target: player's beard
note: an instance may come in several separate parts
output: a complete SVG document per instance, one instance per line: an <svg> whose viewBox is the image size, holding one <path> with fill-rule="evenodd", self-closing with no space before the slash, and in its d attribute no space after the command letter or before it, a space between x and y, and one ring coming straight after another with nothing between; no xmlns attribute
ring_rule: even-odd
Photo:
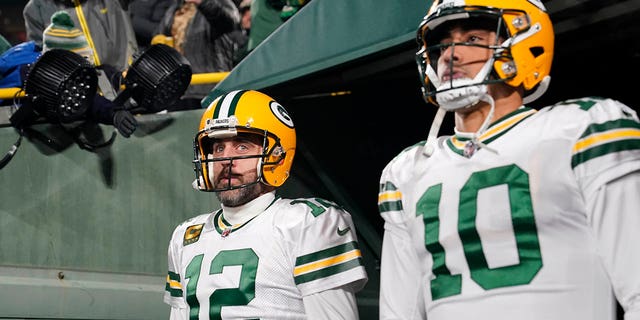
<svg viewBox="0 0 640 320"><path fill-rule="evenodd" d="M218 198L219 202L228 207L236 207L245 204L261 195L263 190L263 185L260 183L255 183L242 188L217 192L216 193L216 197Z"/></svg>

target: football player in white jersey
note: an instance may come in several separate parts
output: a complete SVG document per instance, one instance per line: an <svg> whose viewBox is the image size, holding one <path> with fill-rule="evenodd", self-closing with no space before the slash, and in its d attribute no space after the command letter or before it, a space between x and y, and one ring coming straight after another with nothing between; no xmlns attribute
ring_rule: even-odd
<svg viewBox="0 0 640 320"><path fill-rule="evenodd" d="M541 95L548 85L553 55L554 35L551 21L542 3L536 0L436 0L418 29L419 48L417 59L426 100L439 107L426 140L407 148L388 163L381 175L378 206L385 223L381 267L380 315L382 319L419 319L440 320L478 319L616 320L616 298L624 312L624 320L640 319L640 255L636 246L640 241L640 126L635 111L616 100L592 97L569 100L538 110L526 106ZM454 112L455 131L452 136L436 136L446 111Z"/></svg>
<svg viewBox="0 0 640 320"><path fill-rule="evenodd" d="M319 198L283 199L274 193L289 177L296 146L296 136L293 122L285 109L273 99L262 93L250 90L239 90L221 96L211 103L203 115L194 142L196 180L193 185L197 190L214 191L223 208L186 220L174 230L168 250L168 273L164 301L171 306L171 319L359 319L355 295L368 281L351 216L335 203Z"/></svg>

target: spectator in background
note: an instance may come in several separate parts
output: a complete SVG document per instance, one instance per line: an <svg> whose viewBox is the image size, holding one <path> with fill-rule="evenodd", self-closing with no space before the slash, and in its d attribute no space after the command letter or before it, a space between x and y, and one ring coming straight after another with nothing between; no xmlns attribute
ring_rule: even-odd
<svg viewBox="0 0 640 320"><path fill-rule="evenodd" d="M127 11L129 0L29 0L24 9L23 13L28 40L33 40L38 46L42 46L43 33L54 13L60 10L66 11L76 26L80 26L93 52L93 61L96 66L109 65L120 71L124 71L132 60L132 56L138 49L137 43L128 11Z"/></svg>
<svg viewBox="0 0 640 320"><path fill-rule="evenodd" d="M280 17L280 12L282 5L278 6L276 3L275 8L273 2L282 2L279 0L252 0L251 7L251 14L252 32L250 33L247 47L247 51L250 52L269 35L283 23L283 21Z"/></svg>
<svg viewBox="0 0 640 320"><path fill-rule="evenodd" d="M84 34L74 24L69 14L65 11L58 11L51 16L51 23L45 30L42 37L43 46L42 53L52 49L63 49L71 51L87 59L92 64L94 59L93 53ZM94 98L92 106L87 111L86 116L88 120L104 124L112 125L117 128L121 135L127 138L134 132L137 127L137 122L132 114L122 106L118 106L101 94L107 90L112 90L112 83L101 83L99 86L99 91ZM120 74L116 70L116 75L109 75L109 79ZM104 86L110 86L106 89Z"/></svg>
<svg viewBox="0 0 640 320"><path fill-rule="evenodd" d="M240 14L241 20L240 25L240 29L232 32L234 44L233 65L237 65L248 53L247 47L251 26L251 12L250 8L252 0L243 0L238 6Z"/></svg>
<svg viewBox="0 0 640 320"><path fill-rule="evenodd" d="M62 9L52 15L51 22L44 31L42 37L43 47L37 46L33 40L21 43L12 47L0 55L0 88L22 88L27 78L29 67L36 62L42 53L54 49L62 49L71 51L83 57L93 64L93 53L83 33L74 24L69 14ZM94 97L92 104L86 112L86 119L92 122L112 125L119 131L121 135L127 138L137 129L137 122L131 113L120 106L117 106L98 92ZM0 105L4 105L8 102L0 100ZM101 87L101 92L105 89Z"/></svg>
<svg viewBox="0 0 640 320"><path fill-rule="evenodd" d="M24 42L9 48L0 55L0 88L19 88L23 87L23 81L28 70L29 64L33 63L40 56L42 48L35 45L33 41ZM13 99L6 99L4 100L0 100L0 106L7 106L13 104Z"/></svg>
<svg viewBox="0 0 640 320"><path fill-rule="evenodd" d="M172 0L133 0L129 6L129 10L133 27L138 45L142 49L149 46L157 28L165 13L174 1Z"/></svg>
<svg viewBox="0 0 640 320"><path fill-rule="evenodd" d="M287 21L290 18L302 8L303 6L307 4L310 0L286 0L283 2L285 2L281 10L280 16L283 21Z"/></svg>
<svg viewBox="0 0 640 320"><path fill-rule="evenodd" d="M238 6L241 17L241 29L247 34L249 34L251 27L251 10L250 12L251 4L252 0L243 0Z"/></svg>
<svg viewBox="0 0 640 320"><path fill-rule="evenodd" d="M189 62L194 73L226 72L233 68L234 41L231 33L240 28L240 16L236 4L231 0L176 0L169 8L160 23L152 43L158 42L172 45L179 52L184 55ZM190 85L182 98L173 109L195 109L200 108L200 102L216 84Z"/></svg>
<svg viewBox="0 0 640 320"><path fill-rule="evenodd" d="M251 7L251 17L252 31L249 37L247 51L250 52L256 47L282 24L297 12L305 5L312 0L252 0Z"/></svg>
<svg viewBox="0 0 640 320"><path fill-rule="evenodd" d="M58 11L51 16L51 23L44 31L42 37L42 52L45 52L51 49L59 48L71 51L83 57L91 63L93 63L93 53L82 31L76 28L69 14L65 11Z"/></svg>

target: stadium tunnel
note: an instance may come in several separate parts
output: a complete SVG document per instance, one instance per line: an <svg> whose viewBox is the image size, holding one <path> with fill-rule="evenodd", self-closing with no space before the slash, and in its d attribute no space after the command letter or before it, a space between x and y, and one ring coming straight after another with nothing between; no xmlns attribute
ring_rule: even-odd
<svg viewBox="0 0 640 320"><path fill-rule="evenodd" d="M118 139L107 147L88 152L76 146L67 134L49 123L36 124L12 162L0 172L0 283L6 284L0 294L0 317L115 319L165 319L169 308L161 302L166 272L166 249L173 227L187 218L214 209L218 204L213 196L189 188L193 179L192 142L202 109L160 114L138 115L140 126L131 139ZM422 101L414 56L416 50L415 33L430 0L387 1L383 0L324 0L311 2L267 38L216 86L203 105L221 94L238 89L256 89L271 95L286 107L295 121L299 142L291 180L286 183L282 193L287 196L317 196L337 202L353 214L370 280L358 297L361 319L377 319L378 267L382 237L382 221L377 212L378 178L385 164L406 147L425 139L436 109ZM634 94L635 81L625 81L628 71L640 70L640 26L632 18L640 13L640 2L633 0L555 0L546 2L556 31L556 49L550 89L533 107L540 107L567 99L585 96L603 96L615 98L638 110L640 98ZM0 124L0 148L8 148L16 139L16 131L6 122ZM103 125L79 128L87 139L102 139L114 129ZM440 131L441 135L454 132L449 117ZM18 301L27 296L38 304Z"/></svg>

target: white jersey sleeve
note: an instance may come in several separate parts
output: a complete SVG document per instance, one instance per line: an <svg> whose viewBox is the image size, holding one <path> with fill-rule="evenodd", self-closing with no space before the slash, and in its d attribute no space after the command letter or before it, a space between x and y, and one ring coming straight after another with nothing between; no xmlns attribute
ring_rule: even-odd
<svg viewBox="0 0 640 320"><path fill-rule="evenodd" d="M403 210L403 200L402 193L394 184L394 175L411 175L410 171L394 171L394 166L387 166L382 173L379 197L378 199L380 212L385 221L383 238L380 283L379 313L381 320L426 319L422 297L423 283L423 271L415 250L411 243L411 236L407 224L412 222L405 219L406 215ZM402 151L402 156L414 157L418 153L424 142Z"/></svg>
<svg viewBox="0 0 640 320"><path fill-rule="evenodd" d="M280 229L294 256L294 280L300 291L304 296L350 284L358 291L367 283L367 277L357 239L356 230L350 215L336 204L330 201L319 198L305 198L303 199L285 200L281 202L282 209L281 220L286 227ZM285 218L287 222L297 224L294 228L286 225Z"/></svg>
<svg viewBox="0 0 640 320"><path fill-rule="evenodd" d="M342 319L347 320L352 320L359 319L357 304L355 293L350 286L344 286L339 288L327 290L303 297L305 309L308 319L321 320L338 320Z"/></svg>
<svg viewBox="0 0 640 320"><path fill-rule="evenodd" d="M572 157L572 166L582 189L587 208L587 219L593 230L597 248L605 268L609 274L618 301L625 311L625 319L640 319L640 255L628 254L637 250L636 245L640 240L638 229L640 225L640 216L637 211L640 206L640 126L636 112L614 100L599 100L583 99L576 101L569 101L578 104L589 113L590 119L574 145Z"/></svg>
<svg viewBox="0 0 640 320"><path fill-rule="evenodd" d="M186 308L177 308L172 306L170 310L169 320L188 320L189 318L188 309Z"/></svg>
<svg viewBox="0 0 640 320"><path fill-rule="evenodd" d="M167 256L168 262L168 272L166 280L164 296L164 302L171 306L171 318L176 320L181 319L180 315L184 313L188 306L185 300L181 275L181 253L184 243L190 240L198 240L202 231L207 215L203 215L190 219L182 223L174 229L168 248L168 252Z"/></svg>
<svg viewBox="0 0 640 320"><path fill-rule="evenodd" d="M499 320L514 319L561 319L616 320L615 299L626 312L626 320L637 319L640 293L640 255L633 254L635 244L640 242L640 218L637 211L640 206L640 124L634 110L614 100L597 98L584 98L564 102L538 111L523 107L493 123L480 138L485 148L471 144L462 137L440 137L432 156L425 156L422 143L406 149L388 164L381 175L378 207L385 224L381 271L380 314L383 319L413 319L450 320L466 318Z"/></svg>
<svg viewBox="0 0 640 320"><path fill-rule="evenodd" d="M638 231L640 224L640 217L638 210L640 203L638 196L640 192L640 172L636 172L626 175L602 186L587 201L592 217L591 221L605 268L610 271L611 279L617 298L625 312L625 320L640 320L640 275L638 271L640 263L631 252L637 251Z"/></svg>

